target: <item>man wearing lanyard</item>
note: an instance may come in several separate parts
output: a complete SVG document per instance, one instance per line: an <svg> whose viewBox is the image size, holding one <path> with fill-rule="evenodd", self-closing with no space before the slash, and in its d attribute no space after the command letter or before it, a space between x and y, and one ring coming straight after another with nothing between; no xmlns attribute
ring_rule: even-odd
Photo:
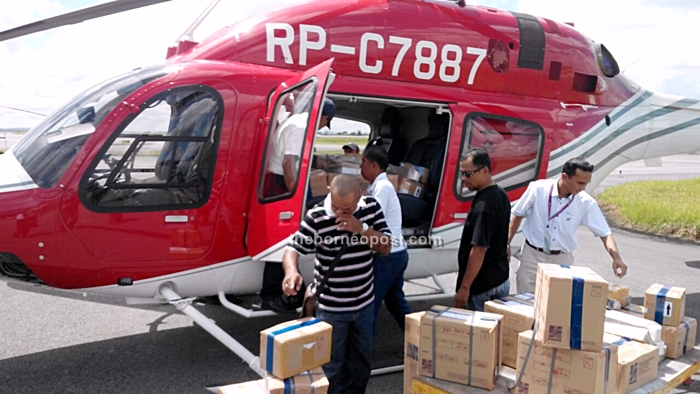
<svg viewBox="0 0 700 394"><path fill-rule="evenodd" d="M622 277L626 274L627 268L620 257L617 246L610 229L595 199L584 191L592 176L594 166L581 158L573 158L564 164L560 178L556 180L545 179L532 182L512 210L513 216L510 222L508 240L509 246L523 219L527 217L523 230L525 240L520 257L520 263L516 275L517 293L534 293L538 263L562 264L570 265L574 263L573 251L577 248L576 230L579 224L589 228L595 236L600 237L607 251L613 260L612 265L615 276Z"/></svg>

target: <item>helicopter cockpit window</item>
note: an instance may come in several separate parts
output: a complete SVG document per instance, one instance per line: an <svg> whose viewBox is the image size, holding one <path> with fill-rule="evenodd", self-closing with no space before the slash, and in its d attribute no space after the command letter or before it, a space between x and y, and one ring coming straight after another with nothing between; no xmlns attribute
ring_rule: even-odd
<svg viewBox="0 0 700 394"><path fill-rule="evenodd" d="M80 149L108 113L126 97L139 88L175 70L171 67L158 66L134 71L99 85L83 93L47 117L35 127L13 148L13 152L25 170L40 187L49 188L55 185L71 163Z"/></svg>
<svg viewBox="0 0 700 394"><path fill-rule="evenodd" d="M506 190L517 188L537 178L541 158L544 132L540 126L536 124L517 119L485 114L469 114L465 122L460 158L464 156L471 148L484 148L488 153L491 160L491 172L496 183ZM476 193L462 186L462 181L459 175L459 168L456 168L455 187L455 192L459 199L465 200L473 198Z"/></svg>
<svg viewBox="0 0 700 394"><path fill-rule="evenodd" d="M596 56L599 67L604 75L608 77L613 77L619 74L620 72L619 66L615 59L608 49L602 44L598 44L596 47Z"/></svg>
<svg viewBox="0 0 700 394"><path fill-rule="evenodd" d="M186 88L174 89L161 94L148 101L138 115L128 120L96 163L84 182L84 195L88 204L98 209L119 210L123 208L130 210L148 209L153 207L166 208L193 207L202 205L209 196L215 160L215 144L222 117L221 98L213 90L197 87L196 89Z"/></svg>
<svg viewBox="0 0 700 394"><path fill-rule="evenodd" d="M270 123L266 147L264 163L261 176L263 180L260 184L259 197L263 201L291 195L296 188L306 132L316 88L316 84L311 81L282 93L275 104L275 111Z"/></svg>

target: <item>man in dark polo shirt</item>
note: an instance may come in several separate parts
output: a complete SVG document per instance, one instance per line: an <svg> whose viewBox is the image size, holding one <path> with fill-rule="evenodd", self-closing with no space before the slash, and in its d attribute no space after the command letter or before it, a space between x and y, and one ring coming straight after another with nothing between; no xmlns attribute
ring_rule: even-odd
<svg viewBox="0 0 700 394"><path fill-rule="evenodd" d="M316 253L314 281L318 287L344 242L348 245L330 276L326 287L320 295L317 318L333 325L331 361L323 366L324 372L329 381L329 393L364 393L370 376L374 325L374 299L373 250L386 256L392 248L390 232L378 201L371 196L362 196L359 182L355 177L341 174L333 179L327 198L308 211L299 229L293 236L283 258L283 266L286 273L281 287L287 296L295 295L301 289L302 278L298 270L298 254Z"/></svg>
<svg viewBox="0 0 700 394"><path fill-rule="evenodd" d="M459 269L456 287L455 306L472 310L483 311L484 303L491 299L507 296L510 292L508 248L508 229L510 218L510 201L504 190L494 183L491 174L491 163L489 155L484 149L476 148L467 152L459 163L462 186L477 191L466 219L458 254Z"/></svg>

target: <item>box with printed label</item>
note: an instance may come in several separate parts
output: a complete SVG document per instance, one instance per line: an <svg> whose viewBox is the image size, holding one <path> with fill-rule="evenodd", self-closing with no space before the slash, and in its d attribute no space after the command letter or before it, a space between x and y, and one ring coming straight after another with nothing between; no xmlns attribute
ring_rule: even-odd
<svg viewBox="0 0 700 394"><path fill-rule="evenodd" d="M416 165L409 163L402 162L400 172L404 174L404 178L405 177L411 180L425 184L427 182L429 174L429 168L424 167Z"/></svg>
<svg viewBox="0 0 700 394"><path fill-rule="evenodd" d="M534 294L532 293L523 293L519 294L511 295L505 297L505 299L512 300L525 304L532 305L534 306L535 298Z"/></svg>
<svg viewBox="0 0 700 394"><path fill-rule="evenodd" d="M416 312L405 316L404 354L404 379L403 394L413 394L412 384L413 378L419 375L419 353L420 337L421 319L425 312Z"/></svg>
<svg viewBox="0 0 700 394"><path fill-rule="evenodd" d="M329 383L323 372L322 368L319 367L312 370L302 372L302 373L286 379L280 379L272 376L268 376L267 380L263 379L219 387L219 394L319 394L327 394Z"/></svg>
<svg viewBox="0 0 700 394"><path fill-rule="evenodd" d="M627 338L622 338L614 335L606 334L604 341L618 347L618 355L617 374L618 386L617 390L612 392L623 393L628 393L656 379L658 371L658 365L657 361L658 349L656 346L632 341Z"/></svg>
<svg viewBox="0 0 700 394"><path fill-rule="evenodd" d="M314 318L305 318L284 322L260 332L260 358L261 368L279 378L284 379L325 364L330 361L332 330L331 325Z"/></svg>
<svg viewBox="0 0 700 394"><path fill-rule="evenodd" d="M501 329L500 322L502 315L467 310L440 306L434 306L421 317L420 358L420 374L457 383L483 388L488 390L493 389L500 366L498 360Z"/></svg>
<svg viewBox="0 0 700 394"><path fill-rule="evenodd" d="M495 299L497 300L487 301L484 305L484 311L503 315L503 319L501 320L502 328L500 360L502 364L515 368L517 363L518 339L520 332L531 330L534 322L534 306L514 300L504 299Z"/></svg>
<svg viewBox="0 0 700 394"><path fill-rule="evenodd" d="M661 338L667 347L665 357L674 359L681 356L687 351L693 348L696 341L697 327L697 323L696 319L689 317L684 317L678 327L662 326Z"/></svg>
<svg viewBox="0 0 700 394"><path fill-rule="evenodd" d="M422 198L425 193L425 185L423 184L407 178L403 178L399 187L398 193L410 194L418 198Z"/></svg>
<svg viewBox="0 0 700 394"><path fill-rule="evenodd" d="M659 284L654 284L646 290L644 301L645 313L645 318L666 326L677 327L681 324L681 320L685 315L685 311L686 289L679 287L670 287Z"/></svg>
<svg viewBox="0 0 700 394"><path fill-rule="evenodd" d="M535 309L536 319L540 321L536 338L541 345L567 349L591 351L597 352L601 350L607 299L608 282L589 268L577 266L563 266L551 264L539 264L538 269L535 296Z"/></svg>
<svg viewBox="0 0 700 394"><path fill-rule="evenodd" d="M617 386L617 365L618 361L617 346L613 345L603 344L600 351L594 352L547 347L539 344L532 340L532 330L519 333L517 370L516 377L524 370L523 378L514 391L516 393L558 393L562 394L581 393L593 394L614 393Z"/></svg>

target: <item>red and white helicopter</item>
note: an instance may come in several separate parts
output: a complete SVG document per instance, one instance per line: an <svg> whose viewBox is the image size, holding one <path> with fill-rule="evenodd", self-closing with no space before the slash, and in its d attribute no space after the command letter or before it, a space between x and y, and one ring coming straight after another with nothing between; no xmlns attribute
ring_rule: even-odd
<svg viewBox="0 0 700 394"><path fill-rule="evenodd" d="M15 279L30 279L51 287L126 297L133 302L171 301L255 368L256 358L191 306L188 297L218 295L224 305L248 317L257 314L228 302L223 294L252 294L260 290L264 261L279 261L288 238L297 228L305 209L322 99L333 98L338 116L370 125L370 139L386 147L393 162L405 161L431 168L425 198L404 198L404 235L411 243L406 280L455 272L459 238L472 195L459 184L458 163L461 153L472 147L485 147L491 154L495 178L513 201L519 198L531 180L558 176L566 159L583 155L596 167L591 188L622 163L700 150L700 101L646 91L621 74L617 63L605 46L592 41L569 25L529 15L449 1L411 0L335 0L296 4L244 20L216 33L199 43L184 39L168 51L167 61L161 65L138 69L88 89L44 119L0 159L0 273ZM266 192L264 179L269 169L268 148L282 118L290 112L309 116L293 192L277 195ZM302 269L308 279L312 272L312 259L305 259ZM15 36L32 32L18 27L10 33ZM113 3L158 3L123 1Z"/></svg>

